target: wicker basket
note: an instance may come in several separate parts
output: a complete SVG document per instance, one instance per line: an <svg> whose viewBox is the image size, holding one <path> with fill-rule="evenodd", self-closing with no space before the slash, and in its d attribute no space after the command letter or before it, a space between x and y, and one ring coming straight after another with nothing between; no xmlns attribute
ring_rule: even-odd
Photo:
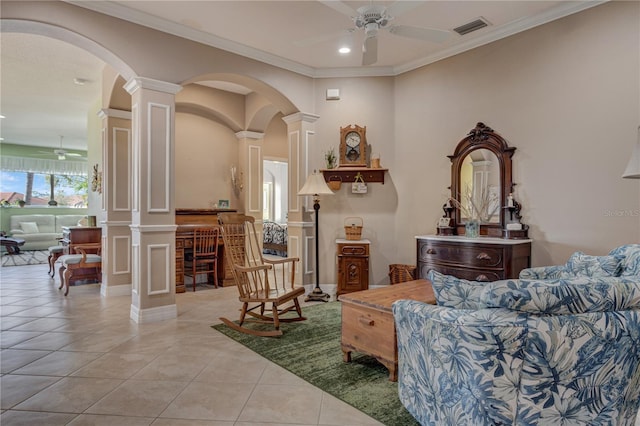
<svg viewBox="0 0 640 426"><path fill-rule="evenodd" d="M416 272L416 265L396 264L390 264L389 267L389 273L390 281L391 285L409 281L415 280Z"/></svg>
<svg viewBox="0 0 640 426"><path fill-rule="evenodd" d="M341 188L341 184L342 182L340 177L338 176L330 176L329 180L328 181L328 185L331 190L338 190Z"/></svg>
<svg viewBox="0 0 640 426"><path fill-rule="evenodd" d="M344 222L345 224L344 226L345 230L346 240L360 240L362 232L363 224L363 219L360 217L347 217Z"/></svg>

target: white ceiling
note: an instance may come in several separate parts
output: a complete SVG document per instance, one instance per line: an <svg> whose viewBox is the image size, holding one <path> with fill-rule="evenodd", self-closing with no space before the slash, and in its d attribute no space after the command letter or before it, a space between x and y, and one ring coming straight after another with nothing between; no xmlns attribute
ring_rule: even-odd
<svg viewBox="0 0 640 426"><path fill-rule="evenodd" d="M354 9L372 3L368 1L327 2L290 0L286 1L68 1L74 4L194 40L307 75L317 77L383 75L395 75L419 67L598 4L603 1L409 1L411 10L395 17L390 24L433 28L449 30L481 17L490 23L488 27L461 37L453 31L445 42L436 43L397 36L385 30L378 32L378 61L373 65L361 67L361 48L364 37L362 28L353 30L352 54L342 56L337 51L339 42L355 27L351 18L335 9ZM84 51L62 42L40 36L3 32L0 41L1 92L0 111L6 118L0 121L0 130L5 142L38 146L58 147L62 134L64 148L86 149L86 110L99 98L102 62ZM74 83L74 77L88 80L83 87ZM389 7L394 1L377 1L373 3ZM226 88L241 92L242 88Z"/></svg>

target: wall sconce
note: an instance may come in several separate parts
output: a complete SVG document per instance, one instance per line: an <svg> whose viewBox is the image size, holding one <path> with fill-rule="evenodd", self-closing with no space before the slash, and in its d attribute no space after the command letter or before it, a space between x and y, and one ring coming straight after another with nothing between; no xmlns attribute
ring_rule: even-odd
<svg viewBox="0 0 640 426"><path fill-rule="evenodd" d="M231 181L233 189L236 193L242 191L243 187L243 172L238 172L235 165L233 165L230 170L231 174Z"/></svg>

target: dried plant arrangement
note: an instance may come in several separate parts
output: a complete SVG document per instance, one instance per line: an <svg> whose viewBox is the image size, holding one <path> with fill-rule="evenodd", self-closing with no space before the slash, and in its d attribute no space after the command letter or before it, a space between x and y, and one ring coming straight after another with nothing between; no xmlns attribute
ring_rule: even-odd
<svg viewBox="0 0 640 426"><path fill-rule="evenodd" d="M463 194L461 194L461 200L454 199L450 199L451 204L455 207L460 210L461 216L484 223L488 222L500 209L500 205L498 197L495 193L491 191L489 187L483 187L478 190L473 191L471 187L467 185Z"/></svg>

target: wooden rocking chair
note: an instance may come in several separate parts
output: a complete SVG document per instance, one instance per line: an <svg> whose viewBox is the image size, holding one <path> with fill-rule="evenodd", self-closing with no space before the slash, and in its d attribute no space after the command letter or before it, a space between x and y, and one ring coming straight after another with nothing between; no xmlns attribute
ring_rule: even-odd
<svg viewBox="0 0 640 426"><path fill-rule="evenodd" d="M304 287L294 287L295 267L300 258L288 258L273 260L263 258L258 236L256 232L253 217L240 214L223 213L218 215L218 221L221 227L224 244L225 254L232 263L233 274L239 293L239 299L242 304L240 318L237 324L225 318L219 318L226 325L241 332L259 336L279 336L283 334L280 328L280 322L291 322L304 320L298 298L305 293ZM248 328L242 325L246 322L252 322L273 324L274 329L265 331ZM294 310L298 313L296 317L280 317L284 314ZM265 309L271 309L271 315L265 315ZM248 314L252 319L244 319Z"/></svg>

